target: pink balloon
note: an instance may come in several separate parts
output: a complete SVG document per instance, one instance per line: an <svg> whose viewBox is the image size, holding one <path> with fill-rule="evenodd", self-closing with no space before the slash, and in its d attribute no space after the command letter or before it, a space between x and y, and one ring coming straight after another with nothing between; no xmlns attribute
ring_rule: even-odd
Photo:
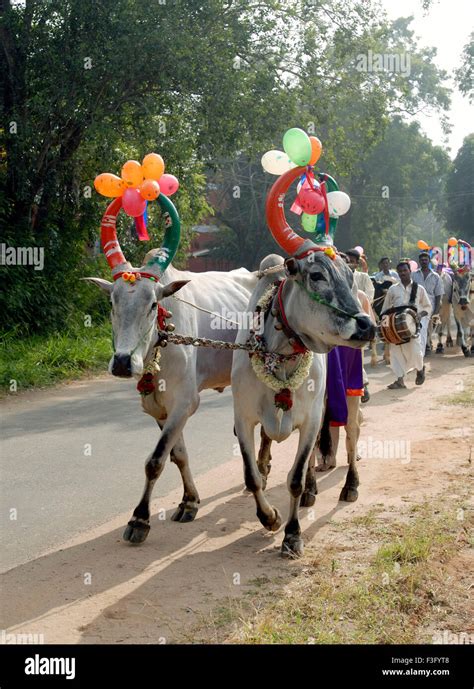
<svg viewBox="0 0 474 689"><path fill-rule="evenodd" d="M179 181L175 176L171 174L165 173L160 177L159 184L161 192L167 196L171 196L178 190L179 186Z"/></svg>
<svg viewBox="0 0 474 689"><path fill-rule="evenodd" d="M410 260L409 263L411 271L413 272L417 270L418 270L418 265L416 261L414 260Z"/></svg>
<svg viewBox="0 0 474 689"><path fill-rule="evenodd" d="M146 208L146 200L143 199L138 189L132 188L127 188L122 195L122 207L126 214L132 217L137 217L143 214Z"/></svg>

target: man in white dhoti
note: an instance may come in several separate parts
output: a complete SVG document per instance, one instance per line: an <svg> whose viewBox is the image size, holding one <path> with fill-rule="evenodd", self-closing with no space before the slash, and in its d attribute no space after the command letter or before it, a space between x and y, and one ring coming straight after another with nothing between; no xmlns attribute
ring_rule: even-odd
<svg viewBox="0 0 474 689"><path fill-rule="evenodd" d="M438 322L442 296L444 292L443 284L441 278L430 266L430 256L428 252L420 252L419 259L420 269L414 272L412 276L413 281L416 282L424 287L430 300L432 308L432 321L435 326ZM431 331L429 318L426 317L420 336L420 340L425 356L431 355L431 344L427 341L428 335Z"/></svg>
<svg viewBox="0 0 474 689"><path fill-rule="evenodd" d="M399 345L390 344L390 355L391 367L397 379L387 387L393 389L406 388L404 377L409 370L416 369L417 373L415 384L420 385L425 381L424 348L422 337L422 329L427 327L427 319L430 315L432 310L431 302L425 289L421 284L413 283L410 266L407 260L401 260L396 267L401 282L391 286L387 292L383 305L382 312L390 308L413 304L416 308L418 318L421 324L421 330L417 337L413 338L407 343ZM424 334L424 342L426 342L426 334Z"/></svg>

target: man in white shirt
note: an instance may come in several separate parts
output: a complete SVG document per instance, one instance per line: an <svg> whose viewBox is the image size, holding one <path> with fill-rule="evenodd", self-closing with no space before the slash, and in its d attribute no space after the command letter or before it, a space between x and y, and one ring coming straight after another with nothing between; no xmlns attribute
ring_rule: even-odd
<svg viewBox="0 0 474 689"><path fill-rule="evenodd" d="M414 272L412 276L413 281L423 286L425 289L431 302L433 323L436 324L439 320L438 316L441 304L441 298L444 292L443 284L440 276L435 271L430 268L430 257L428 252L420 252L419 259L420 269ZM427 339L430 323L427 321L427 327L423 329L424 339L420 336L422 348L425 353L425 356L431 354L431 347L429 342L427 346Z"/></svg>
<svg viewBox="0 0 474 689"><path fill-rule="evenodd" d="M367 273L358 270L360 263L360 252L356 249L351 249L345 252L348 258L348 262L354 274L354 280L358 289L359 289L365 293L369 299L370 303L372 303L374 295L374 287L372 281Z"/></svg>
<svg viewBox="0 0 474 689"><path fill-rule="evenodd" d="M413 338L407 343L400 345L390 344L390 355L391 367L397 379L387 387L393 389L406 388L404 377L407 372L415 368L417 372L415 384L420 385L425 381L424 352L422 345L421 330L417 337ZM391 286L387 292L382 309L382 313L393 307L397 307L409 304L414 284L412 280L410 266L408 260L401 260L396 267L401 282ZM432 310L431 302L425 289L422 285L416 283L414 305L417 310L417 316L420 321L422 329L427 327L427 319L430 315Z"/></svg>
<svg viewBox="0 0 474 689"><path fill-rule="evenodd" d="M397 272L390 268L391 261L390 261L389 257L382 257L378 263L379 271L373 276L376 282L382 283L388 281L395 283L399 281L399 278Z"/></svg>

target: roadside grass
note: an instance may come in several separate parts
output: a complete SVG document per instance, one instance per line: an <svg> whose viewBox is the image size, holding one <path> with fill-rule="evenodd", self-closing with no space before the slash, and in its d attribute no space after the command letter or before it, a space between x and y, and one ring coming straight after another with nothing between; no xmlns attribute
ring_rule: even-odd
<svg viewBox="0 0 474 689"><path fill-rule="evenodd" d="M470 381L464 385L464 389L452 395L444 397L440 400L444 403L450 405L458 405L470 407L474 406L474 382Z"/></svg>
<svg viewBox="0 0 474 689"><path fill-rule="evenodd" d="M372 513L358 519L356 524L345 522L344 541L350 545L338 546L334 543L316 552L311 552L302 560L288 566L299 570L285 587L270 582L266 593L255 591L250 611L236 601L230 601L227 609L220 605L217 617L219 621L210 631L214 642L257 644L408 644L432 642L432 631L450 611L449 596L458 596L456 610L466 605L458 601L468 594L458 582L451 580L448 594L446 588L448 565L461 549L467 547L467 511L463 491L455 502L444 498L424 502L395 521ZM340 531L341 524L337 524L334 534Z"/></svg>
<svg viewBox="0 0 474 689"><path fill-rule="evenodd" d="M46 387L65 380L79 378L84 375L105 370L111 355L111 327L108 321L95 326L89 327L73 325L65 331L44 336L38 335L22 337L13 331L2 335L0 339L0 396L34 387Z"/></svg>

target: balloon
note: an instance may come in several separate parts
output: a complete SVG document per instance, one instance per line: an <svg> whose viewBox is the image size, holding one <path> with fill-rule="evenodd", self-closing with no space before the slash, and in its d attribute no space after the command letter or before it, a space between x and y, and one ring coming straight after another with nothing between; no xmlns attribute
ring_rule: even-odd
<svg viewBox="0 0 474 689"><path fill-rule="evenodd" d="M97 192L107 197L117 197L121 196L127 187L125 182L116 175L109 173L103 173L95 177L94 186Z"/></svg>
<svg viewBox="0 0 474 689"><path fill-rule="evenodd" d="M142 183L143 179L143 175L142 168L139 162L134 160L129 160L123 165L121 173L122 178L126 183L128 187L133 188L137 188Z"/></svg>
<svg viewBox="0 0 474 689"><path fill-rule="evenodd" d="M454 247L458 243L456 238L454 237L450 237L447 242L450 247Z"/></svg>
<svg viewBox="0 0 474 689"><path fill-rule="evenodd" d="M307 134L302 129L296 128L290 128L285 134L283 138L283 147L289 158L293 162L298 166L304 166L308 164L311 158L312 152L311 142Z"/></svg>
<svg viewBox="0 0 474 689"><path fill-rule="evenodd" d="M327 194L327 199L329 212L329 216L337 218L347 213L351 205L351 201L349 196L345 192L339 191L332 191Z"/></svg>
<svg viewBox="0 0 474 689"><path fill-rule="evenodd" d="M179 186L179 182L177 178L173 175L169 174L163 174L160 180L160 188L161 192L167 196L171 196L178 190Z"/></svg>
<svg viewBox="0 0 474 689"><path fill-rule="evenodd" d="M160 192L160 186L157 181L151 179L147 179L140 185L139 190L141 195L143 199L150 201L155 200L159 196Z"/></svg>
<svg viewBox="0 0 474 689"><path fill-rule="evenodd" d="M287 154L278 150L272 150L267 152L262 156L261 163L264 170L269 173L280 176L295 166L289 158Z"/></svg>
<svg viewBox="0 0 474 689"><path fill-rule="evenodd" d="M429 249L429 245L423 240L418 240L417 245L418 249L423 250L427 250Z"/></svg>
<svg viewBox="0 0 474 689"><path fill-rule="evenodd" d="M142 172L145 179L158 180L160 179L164 172L165 166L163 159L160 154L152 153L148 153L144 158L142 162Z"/></svg>
<svg viewBox="0 0 474 689"><path fill-rule="evenodd" d="M137 189L129 188L124 191L122 199L122 203L123 209L127 215L133 217L137 217L143 214L146 208L146 202Z"/></svg>
<svg viewBox="0 0 474 689"><path fill-rule="evenodd" d="M314 165L319 159L322 152L322 145L319 139L314 136L310 136L309 138L311 145L312 152L311 153L311 157L309 163L310 165Z"/></svg>
<svg viewBox="0 0 474 689"><path fill-rule="evenodd" d="M305 182L302 187L298 195L297 199L304 213L311 215L316 215L324 211L325 205L325 201L321 189L317 189L311 188L307 182Z"/></svg>
<svg viewBox="0 0 474 689"><path fill-rule="evenodd" d="M418 265L416 261L412 260L410 260L409 263L411 271L414 272L417 270L418 270Z"/></svg>
<svg viewBox="0 0 474 689"><path fill-rule="evenodd" d="M306 213L303 213L301 219L302 224L303 228L306 232L311 232L309 233L315 232L318 216L316 215L310 215Z"/></svg>

